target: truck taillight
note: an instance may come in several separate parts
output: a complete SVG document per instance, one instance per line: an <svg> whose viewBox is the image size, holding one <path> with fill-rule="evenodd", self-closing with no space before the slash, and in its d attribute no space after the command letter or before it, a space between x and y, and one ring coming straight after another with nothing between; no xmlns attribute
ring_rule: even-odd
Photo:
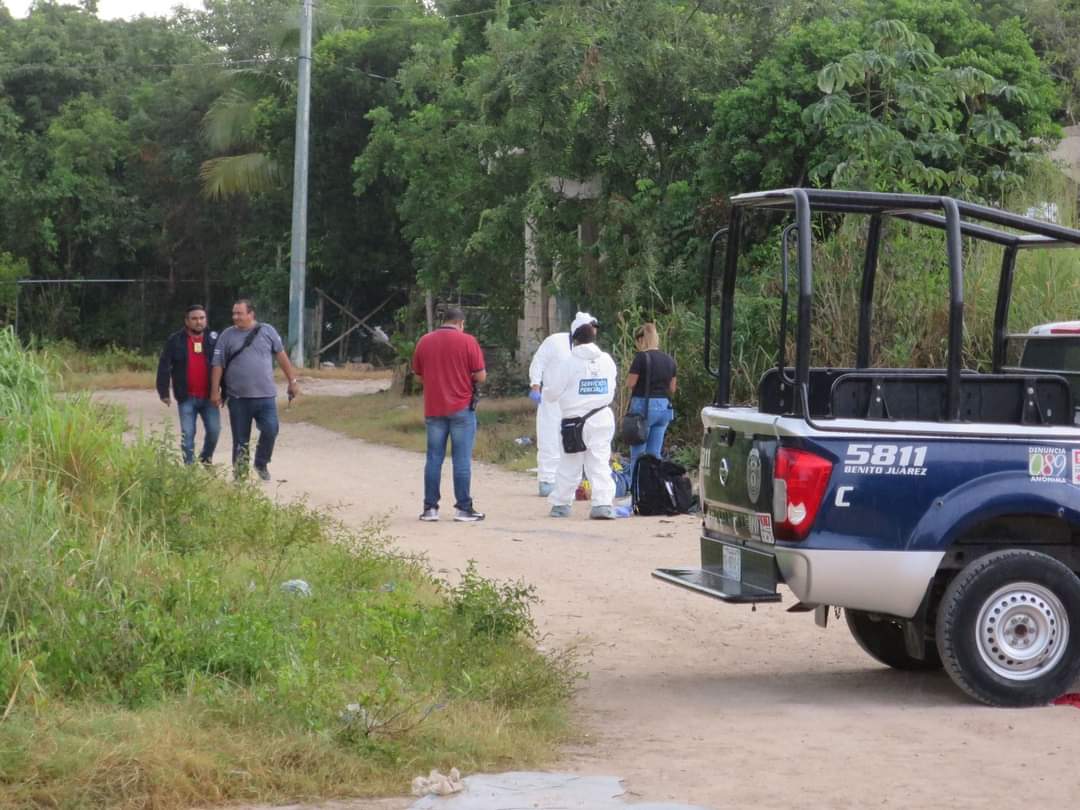
<svg viewBox="0 0 1080 810"><path fill-rule="evenodd" d="M774 535L779 540L803 540L813 524L826 490L833 466L830 461L807 451L781 447L777 452L774 465Z"/></svg>

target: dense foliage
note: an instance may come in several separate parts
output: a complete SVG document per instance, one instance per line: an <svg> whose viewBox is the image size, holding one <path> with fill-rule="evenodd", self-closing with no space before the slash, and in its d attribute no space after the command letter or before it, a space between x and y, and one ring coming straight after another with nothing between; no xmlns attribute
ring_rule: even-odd
<svg viewBox="0 0 1080 810"><path fill-rule="evenodd" d="M609 322L620 312L649 316L699 310L699 269L706 238L723 218L725 196L757 188L809 184L948 192L1001 204L1026 186L1044 150L1076 116L1080 63L1075 44L1080 13L1072 2L865 0L526 0L403 0L394 4L330 0L318 4L313 83L309 281L362 314L389 297L404 344L423 326L423 292L483 307L486 343L511 346L526 273L526 221L535 235L535 272L570 305L589 306ZM155 279L105 294L85 287L25 290L24 321L39 333L90 343L152 343L189 298L220 304L238 291L258 298L264 317L282 320L286 305L298 4L289 0L208 0L205 11L181 11L169 19L102 21L78 7L40 0L27 19L0 18L0 283L18 277ZM584 200L564 193L566 180L590 183L596 195ZM0 317L13 317L9 284L0 294Z"/></svg>

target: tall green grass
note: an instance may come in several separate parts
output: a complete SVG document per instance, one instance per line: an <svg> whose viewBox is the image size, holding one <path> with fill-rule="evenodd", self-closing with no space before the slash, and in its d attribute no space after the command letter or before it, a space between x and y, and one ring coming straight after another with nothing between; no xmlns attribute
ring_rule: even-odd
<svg viewBox="0 0 1080 810"><path fill-rule="evenodd" d="M137 351L112 344L102 349L92 351L77 346L69 340L57 340L35 347L57 364L64 374L103 374L123 372L150 372L157 369L157 356L153 354L142 354Z"/></svg>
<svg viewBox="0 0 1080 810"><path fill-rule="evenodd" d="M893 220L886 229L875 292L872 338L872 364L882 367L945 367L949 302L948 267L943 233ZM845 226L814 244L814 313L812 357L813 365L851 366L855 359L862 253L865 246L865 221L850 217ZM1010 332L1023 332L1040 323L1077 318L1080 311L1080 249L1026 250L1019 253L1009 314ZM993 350L993 323L1004 248L971 239L964 239L964 363L967 368L989 370ZM1027 191L1010 198L1005 208L1021 213L1051 203L1061 225L1078 226L1074 185L1054 168L1036 168ZM769 320L770 329L779 325L778 314ZM774 281L766 291L776 294L778 286Z"/></svg>
<svg viewBox="0 0 1080 810"><path fill-rule="evenodd" d="M56 398L50 373L7 332L0 333L0 720L0 807L178 807L233 799L276 800L403 790L412 775L435 766L471 769L541 760L565 728L564 708L575 677L569 658L543 656L532 643L531 589L521 584L498 585L469 572L454 588L434 579L421 560L396 555L378 524L353 533L299 503L278 507L256 491L177 464L160 438L122 444L123 419L80 396ZM283 584L301 578L311 594L291 589Z"/></svg>

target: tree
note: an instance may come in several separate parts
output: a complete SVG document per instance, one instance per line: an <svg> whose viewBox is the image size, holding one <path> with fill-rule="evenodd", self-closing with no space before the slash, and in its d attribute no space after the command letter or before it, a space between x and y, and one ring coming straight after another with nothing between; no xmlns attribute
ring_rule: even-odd
<svg viewBox="0 0 1080 810"><path fill-rule="evenodd" d="M992 26L979 17L979 8L965 0L939 0L933 4L909 0L869 0L864 4L851 4L794 27L778 39L773 54L761 59L745 83L721 94L716 103L714 121L703 152L702 183L723 193L806 184L816 166L818 178L829 176L828 162L841 163L846 144L834 140L827 129L802 113L821 99L818 77L823 68L857 52L875 51L875 26L882 20L894 20L920 36L921 50L932 50L938 64L935 70L952 71L966 83L968 95L965 104L979 107L957 119L961 125L978 112L980 125L996 122L982 137L1006 137L996 115L1019 131L1021 139L1053 139L1057 133L1051 118L1058 105L1058 94L1048 73L1038 59L1017 18L1007 16ZM989 75L1012 90L996 95L977 87L977 76ZM1004 158L988 168L1014 174ZM894 110L898 100L892 95L890 103ZM894 74L894 67L880 66ZM988 142L984 148L998 148Z"/></svg>
<svg viewBox="0 0 1080 810"><path fill-rule="evenodd" d="M804 24L798 24L775 44L774 52L766 56L754 66L750 76L736 86L719 93L714 104L711 129L702 144L699 163L699 182L717 194L726 195L746 191L806 184L811 166L820 162L820 133L804 121L802 111L818 100L817 75L821 68L858 46L860 25L856 20L824 17Z"/></svg>
<svg viewBox="0 0 1080 810"><path fill-rule="evenodd" d="M1074 124L1080 122L1080 2L1076 0L1028 0L1018 12L1022 13L1027 24L1033 32L1033 45L1041 55L1044 63L1062 90L1062 116L1067 123Z"/></svg>
<svg viewBox="0 0 1080 810"><path fill-rule="evenodd" d="M422 284L429 289L483 290L510 309L521 307L523 226L527 217L535 225L541 266L558 269L558 287L565 296L613 311L640 291L644 265L674 266L694 249L687 244L695 206L686 178L693 175L698 145L709 124L714 93L733 79L732 37L725 19L694 4L672 5L635 0L584 3L559 2L528 9L518 23L505 13L486 27L487 50L459 62L459 43L419 50L401 74L405 114L375 110L372 140L357 165L359 189L383 171L406 185L399 206L405 234L410 240ZM590 202L563 198L551 188L555 177L599 181L600 199ZM578 225L584 221L591 226L584 244L578 243ZM659 208L666 213L644 221L634 216ZM663 282L655 289L659 298L673 289ZM665 235L661 223L680 225ZM664 280L686 282L672 272Z"/></svg>
<svg viewBox="0 0 1080 810"><path fill-rule="evenodd" d="M1042 151L1000 108L1003 101L1018 109L1031 106L1033 99L1030 90L1007 83L972 65L949 67L937 54L930 40L897 20L884 20L871 25L867 47L855 50L821 69L817 83L826 96L806 110L803 118L825 134L826 152L809 173L812 180L840 187L886 190L945 192L998 201L1022 182L1025 163Z"/></svg>

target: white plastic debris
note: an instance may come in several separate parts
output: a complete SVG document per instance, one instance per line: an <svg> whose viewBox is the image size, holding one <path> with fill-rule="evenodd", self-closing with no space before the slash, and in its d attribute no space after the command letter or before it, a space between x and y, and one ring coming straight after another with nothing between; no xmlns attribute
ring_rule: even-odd
<svg viewBox="0 0 1080 810"><path fill-rule="evenodd" d="M429 794L415 801L410 810L505 810L509 808L533 810L670 810L706 810L702 807L673 803L639 803L628 801L619 779L611 776L590 776L561 773L511 772L500 774L482 774L470 776L464 780L465 791L448 798Z"/></svg>
<svg viewBox="0 0 1080 810"><path fill-rule="evenodd" d="M447 776L436 770L432 769L427 777L418 776L412 780L412 792L414 796L426 796L430 795L445 796L460 792L464 789L465 785L457 768L452 768Z"/></svg>
<svg viewBox="0 0 1080 810"><path fill-rule="evenodd" d="M294 579L282 583L280 587L282 591L290 593L295 593L305 597L312 596L312 591L311 586L305 581L301 579Z"/></svg>

